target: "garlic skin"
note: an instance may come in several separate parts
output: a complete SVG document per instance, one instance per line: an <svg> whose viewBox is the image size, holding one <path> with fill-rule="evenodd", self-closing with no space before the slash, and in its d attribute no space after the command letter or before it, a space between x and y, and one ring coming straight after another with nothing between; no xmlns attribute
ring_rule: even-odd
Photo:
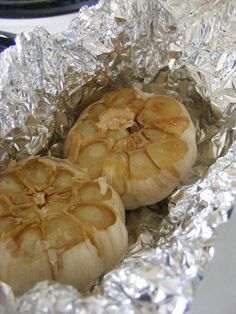
<svg viewBox="0 0 236 314"><path fill-rule="evenodd" d="M167 96L148 94L130 88L127 88L105 94L101 99L86 108L68 134L65 144L65 156L74 163L87 170L92 179L101 176L106 177L108 183L112 185L122 198L126 209L134 209L141 206L152 204L161 200L170 194L192 167L196 159L197 152L195 134L195 128L185 107L173 98Z"/></svg>
<svg viewBox="0 0 236 314"><path fill-rule="evenodd" d="M50 157L34 157L18 162L12 162L6 170L0 174L0 281L4 281L12 287L14 292L18 295L22 294L38 282L44 280L53 280L72 285L82 292L89 288L99 276L110 270L121 261L127 251L128 239L125 223L125 217L124 206L119 196L112 187L107 184L105 178L99 178L95 180L90 180L87 173L69 162Z"/></svg>

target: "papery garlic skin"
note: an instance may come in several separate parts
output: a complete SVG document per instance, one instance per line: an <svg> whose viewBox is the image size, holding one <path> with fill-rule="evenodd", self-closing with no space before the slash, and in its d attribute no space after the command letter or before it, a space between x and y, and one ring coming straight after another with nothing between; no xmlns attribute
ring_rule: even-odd
<svg viewBox="0 0 236 314"><path fill-rule="evenodd" d="M107 184L105 178L99 178L95 180L90 180L87 173L71 163L54 158L46 157L33 157L17 163L13 162L4 172L0 173L0 280L9 284L17 295L22 294L38 282L44 280L54 280L75 286L80 292L89 288L98 277L111 269L120 262L126 253L128 240L125 222L124 206L119 196L112 187Z"/></svg>
<svg viewBox="0 0 236 314"><path fill-rule="evenodd" d="M71 161L88 170L89 174L93 179L103 175L119 194L124 202L126 209L132 209L160 201L170 194L192 167L196 159L197 151L195 135L195 128L185 107L175 99L167 96L148 94L132 89L127 88L105 94L101 99L86 108L68 134L65 145L65 154Z"/></svg>

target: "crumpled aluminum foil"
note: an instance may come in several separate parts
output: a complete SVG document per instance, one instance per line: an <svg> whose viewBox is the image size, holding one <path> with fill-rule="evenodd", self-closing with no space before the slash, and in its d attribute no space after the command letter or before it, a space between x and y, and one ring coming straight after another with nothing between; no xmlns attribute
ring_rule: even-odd
<svg viewBox="0 0 236 314"><path fill-rule="evenodd" d="M188 310L198 282L203 278L206 265L214 255L213 243L218 225L228 220L236 202L236 144L235 140L236 110L236 70L235 66L236 16L236 4L234 0L205 1L201 0L180 1L174 0L103 0L94 8L84 7L72 22L68 30L62 34L50 35L42 28L18 36L16 46L6 50L0 57L0 168L4 168L12 158L20 159L30 154L52 154L63 157L63 141L69 129L83 108L106 91L121 86L135 86L144 90L174 96L185 104L191 115L197 130L198 157L192 172L179 188L166 201L128 214L127 225L129 231L130 249L123 263L105 276L87 297L80 295L74 288L56 283L42 282L20 298L14 298L11 288L0 282L0 313L13 314L106 313L183 313Z"/></svg>

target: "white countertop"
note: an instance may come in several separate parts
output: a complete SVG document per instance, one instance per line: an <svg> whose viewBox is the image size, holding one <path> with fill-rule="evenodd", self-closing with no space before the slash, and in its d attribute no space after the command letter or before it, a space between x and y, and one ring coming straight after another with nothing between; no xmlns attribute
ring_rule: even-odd
<svg viewBox="0 0 236 314"><path fill-rule="evenodd" d="M236 211L234 210L229 221L218 228L217 232L218 234L215 241L215 255L213 259L209 264L204 278L198 287L195 297L190 310L188 314L236 314Z"/></svg>
<svg viewBox="0 0 236 314"><path fill-rule="evenodd" d="M72 14L68 14L51 17L19 19L5 18L0 18L0 30L17 34L25 31L29 31L34 29L36 27L42 26L46 28L48 32L53 33L60 32L66 30L68 26L71 21L78 13L70 13Z"/></svg>

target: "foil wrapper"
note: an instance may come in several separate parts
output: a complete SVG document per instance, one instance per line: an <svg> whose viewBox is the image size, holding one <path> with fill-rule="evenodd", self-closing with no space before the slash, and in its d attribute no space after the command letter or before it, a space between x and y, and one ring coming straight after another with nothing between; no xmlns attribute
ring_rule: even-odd
<svg viewBox="0 0 236 314"><path fill-rule="evenodd" d="M122 86L134 86L149 92L173 96L185 104L191 115L197 131L198 157L191 173L169 198L160 203L127 214L127 225L129 232L129 251L122 264L99 280L98 284L85 296L80 294L72 287L52 282L41 282L21 297L15 298L10 287L0 282L0 314L41 313L48 314L71 313L170 313L181 314L188 310L196 288L203 277L206 266L214 254L214 242L217 226L228 220L236 202L236 144L235 140L236 110L236 83L235 52L236 5L234 0L205 1L201 0L180 1L174 0L105 0L91 8L84 7L64 33L50 35L43 27L18 36L14 47L7 49L0 57L0 169L4 168L11 159L21 159L28 155L49 154L63 157L63 142L69 129L81 111L88 103L97 99L106 91Z"/></svg>

